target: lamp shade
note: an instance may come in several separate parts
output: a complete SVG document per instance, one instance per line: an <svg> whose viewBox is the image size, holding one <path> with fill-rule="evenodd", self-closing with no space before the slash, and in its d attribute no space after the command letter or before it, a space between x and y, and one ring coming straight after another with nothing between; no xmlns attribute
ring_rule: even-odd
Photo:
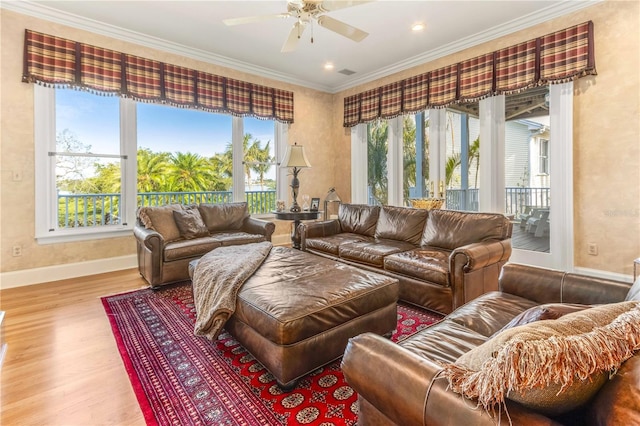
<svg viewBox="0 0 640 426"><path fill-rule="evenodd" d="M289 168L294 167L298 168L307 167L311 167L311 166L305 154L303 146L295 144L288 146L284 156L279 166Z"/></svg>

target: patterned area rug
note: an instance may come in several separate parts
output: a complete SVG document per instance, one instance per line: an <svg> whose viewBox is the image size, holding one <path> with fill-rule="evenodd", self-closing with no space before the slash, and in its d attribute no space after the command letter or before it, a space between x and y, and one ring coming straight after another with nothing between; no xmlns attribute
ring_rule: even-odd
<svg viewBox="0 0 640 426"><path fill-rule="evenodd" d="M289 393L284 393L278 388L272 375L226 332L222 332L215 343L193 334L195 315L190 281L155 291L148 289L102 298L103 305L111 323L116 342L147 423L155 425L355 425L358 415L357 396L344 379L338 361L317 370L300 380L296 388ZM440 315L398 304L398 326L392 337L392 341L398 341L440 319Z"/></svg>

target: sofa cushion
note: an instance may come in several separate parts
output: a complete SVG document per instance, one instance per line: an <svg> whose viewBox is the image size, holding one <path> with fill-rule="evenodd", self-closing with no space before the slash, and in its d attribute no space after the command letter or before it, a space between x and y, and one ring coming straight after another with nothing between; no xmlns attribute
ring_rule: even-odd
<svg viewBox="0 0 640 426"><path fill-rule="evenodd" d="M147 229L151 229L157 231L167 242L177 240L181 238L180 231L175 222L173 212L179 210L183 210L183 206L180 204L169 204L171 205L141 207L138 211L138 216L141 222Z"/></svg>
<svg viewBox="0 0 640 426"><path fill-rule="evenodd" d="M418 248L389 255L384 258L384 269L389 271L398 273L421 280L426 281L448 287L450 286L449 259L450 251L432 247Z"/></svg>
<svg viewBox="0 0 640 426"><path fill-rule="evenodd" d="M449 210L430 210L426 222L420 245L425 246L433 246L452 250L472 243L493 240L502 240L511 236L511 226L505 215L490 213L461 212Z"/></svg>
<svg viewBox="0 0 640 426"><path fill-rule="evenodd" d="M499 331L513 318L533 307L536 306L536 302L508 293L496 291L492 291L484 294L474 299L472 303L466 303L455 310L447 316L448 319L489 338Z"/></svg>
<svg viewBox="0 0 640 426"><path fill-rule="evenodd" d="M164 261L168 262L188 258L199 257L222 245L220 241L216 241L211 237L202 237L196 239L182 240L174 241L166 244L164 251Z"/></svg>
<svg viewBox="0 0 640 426"><path fill-rule="evenodd" d="M341 259L349 260L371 265L382 268L385 256L403 251L413 249L415 246L409 243L402 241L383 239L376 239L375 241L355 242L343 244L339 246L339 255Z"/></svg>
<svg viewBox="0 0 640 426"><path fill-rule="evenodd" d="M187 239L191 239L210 235L209 232L197 208L188 208L190 209L178 210L174 210L173 214L175 222L179 230L181 237Z"/></svg>
<svg viewBox="0 0 640 426"><path fill-rule="evenodd" d="M387 206L383 206L380 212L375 232L375 237L379 239L389 239L409 242L415 246L419 245L429 211L421 209L416 209L403 207Z"/></svg>
<svg viewBox="0 0 640 426"><path fill-rule="evenodd" d="M557 415L577 408L588 401L605 382L610 371L616 369L640 347L640 305L637 301L602 305L569 314L555 320L544 320L505 330L483 344L461 356L455 363L444 365L444 374L448 379L452 390L469 398L476 398L485 409L492 409L497 404L502 404L507 397L529 408L550 415Z"/></svg>
<svg viewBox="0 0 640 426"><path fill-rule="evenodd" d="M339 206L338 217L342 232L349 233L359 234L371 237L374 236L379 215L380 207L376 206L351 204L340 204Z"/></svg>
<svg viewBox="0 0 640 426"><path fill-rule="evenodd" d="M446 318L436 324L428 326L428 332L417 332L400 342L398 344L412 353L426 359L435 362L455 362L459 357L487 341L487 337L468 328Z"/></svg>
<svg viewBox="0 0 640 426"><path fill-rule="evenodd" d="M351 233L341 233L339 234L317 238L307 238L305 243L307 249L331 254L335 256L339 256L339 248L342 244L367 241L371 242L375 240L371 237L368 237L364 235Z"/></svg>
<svg viewBox="0 0 640 426"><path fill-rule="evenodd" d="M214 233L210 236L213 240L218 242L224 246L236 245L254 243L266 241L265 235L259 234L248 234L250 233L235 231L237 232L220 232Z"/></svg>
<svg viewBox="0 0 640 426"><path fill-rule="evenodd" d="M205 224L210 232L220 231L237 230L241 228L245 220L249 216L248 206L246 202L234 202L236 203L212 204L199 204L198 208Z"/></svg>

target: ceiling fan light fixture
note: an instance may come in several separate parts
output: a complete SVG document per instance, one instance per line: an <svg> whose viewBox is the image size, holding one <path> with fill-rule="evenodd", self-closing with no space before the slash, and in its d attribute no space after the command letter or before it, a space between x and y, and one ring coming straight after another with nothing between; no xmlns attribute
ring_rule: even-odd
<svg viewBox="0 0 640 426"><path fill-rule="evenodd" d="M361 41L368 36L368 33L350 25L329 16L322 14L335 10L360 5L368 2L371 0L356 0L352 1L340 0L287 0L287 12L274 15L253 16L225 19L222 21L229 26L263 21L273 18L295 18L297 22L290 31L285 43L281 49L282 53L290 52L296 49L298 43L302 35L307 25L311 27L311 43L314 42L313 25L315 22L319 26L357 42Z"/></svg>
<svg viewBox="0 0 640 426"><path fill-rule="evenodd" d="M334 64L330 62L328 62L324 64L324 69L330 71L334 69Z"/></svg>

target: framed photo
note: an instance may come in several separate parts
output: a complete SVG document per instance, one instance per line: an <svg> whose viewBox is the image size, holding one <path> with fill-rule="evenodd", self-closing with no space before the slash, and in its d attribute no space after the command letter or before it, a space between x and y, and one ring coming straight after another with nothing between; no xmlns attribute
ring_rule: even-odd
<svg viewBox="0 0 640 426"><path fill-rule="evenodd" d="M318 211L320 199L318 198L312 198L311 200L310 211Z"/></svg>

